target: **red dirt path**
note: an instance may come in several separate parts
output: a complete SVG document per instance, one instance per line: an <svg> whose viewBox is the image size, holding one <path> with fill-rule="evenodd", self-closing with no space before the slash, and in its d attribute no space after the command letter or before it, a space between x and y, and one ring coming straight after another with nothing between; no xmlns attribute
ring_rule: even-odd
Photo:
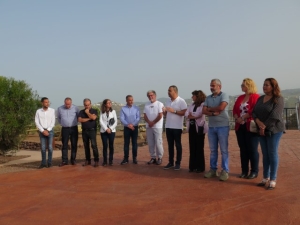
<svg viewBox="0 0 300 225"><path fill-rule="evenodd" d="M118 164L122 159L122 153L115 154L114 166L102 168L83 167L79 164L75 166L55 167L48 169L34 170L0 175L0 224L141 224L281 224L300 224L300 192L300 147L300 131L288 131L283 137L280 144L280 162L277 187L272 192L256 186L262 177L261 162L259 178L252 180L241 179L236 177L240 172L239 153L234 132L230 132L230 179L224 183L216 179L205 179L202 174L188 173L188 135L184 133L182 140L184 150L181 171L163 170L163 166L145 165L149 159L148 146L139 147L139 165L130 164L122 166ZM206 139L205 151L206 155L206 169L209 170L209 151ZM165 153L163 160L163 165L167 163L168 154L165 140L164 139Z"/></svg>

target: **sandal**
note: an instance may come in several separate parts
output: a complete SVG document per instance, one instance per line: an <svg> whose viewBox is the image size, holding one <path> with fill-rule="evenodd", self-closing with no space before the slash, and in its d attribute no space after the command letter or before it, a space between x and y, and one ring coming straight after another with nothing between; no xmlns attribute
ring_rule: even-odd
<svg viewBox="0 0 300 225"><path fill-rule="evenodd" d="M268 185L267 190L273 190L274 189L276 185L276 181L272 181L274 180L270 181L269 186Z"/></svg>
<svg viewBox="0 0 300 225"><path fill-rule="evenodd" d="M259 183L256 185L259 186L264 187L266 184L267 182L268 184L269 178L263 178L263 180Z"/></svg>

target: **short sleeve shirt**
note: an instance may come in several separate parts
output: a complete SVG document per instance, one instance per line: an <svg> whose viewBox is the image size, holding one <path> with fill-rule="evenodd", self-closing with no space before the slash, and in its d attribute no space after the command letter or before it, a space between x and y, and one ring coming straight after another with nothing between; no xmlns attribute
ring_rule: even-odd
<svg viewBox="0 0 300 225"><path fill-rule="evenodd" d="M92 129L92 128L96 129L97 126L96 121L97 120L90 120L86 122L83 122L81 123L82 127L82 129ZM89 118L87 114L85 113L85 109L84 109L80 111L78 117L85 118ZM92 108L88 111L92 114L98 115L97 114L97 110L96 110Z"/></svg>
<svg viewBox="0 0 300 225"><path fill-rule="evenodd" d="M208 117L209 123L209 127L218 127L229 126L228 107L228 103L227 105L223 111L217 116L210 116ZM220 92L219 95L216 96L212 95L207 96L207 97L203 105L209 108L210 107L216 107L220 105L222 103L220 102L225 102L229 103L229 97L226 93L222 92Z"/></svg>
<svg viewBox="0 0 300 225"><path fill-rule="evenodd" d="M169 112L167 112L166 123L165 127L167 128L176 129L183 129L183 124L184 116L180 116L176 114ZM185 100L178 96L174 101L171 101L171 99L168 100L165 105L166 107L170 107L176 110L176 111L180 111L186 109L187 109L187 105L185 101Z"/></svg>
<svg viewBox="0 0 300 225"><path fill-rule="evenodd" d="M149 102L145 104L145 107L143 112L147 115L147 118L151 121L155 120L158 115L158 114L163 112L163 107L164 107L163 103L159 102L160 101L156 101L153 103ZM153 127L151 128L162 128L163 126L163 116ZM148 123L147 122L146 127L148 127Z"/></svg>

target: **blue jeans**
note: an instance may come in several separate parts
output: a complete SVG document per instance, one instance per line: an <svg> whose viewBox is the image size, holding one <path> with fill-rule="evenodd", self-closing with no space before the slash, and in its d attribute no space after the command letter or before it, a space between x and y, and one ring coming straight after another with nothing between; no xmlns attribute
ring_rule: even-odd
<svg viewBox="0 0 300 225"><path fill-rule="evenodd" d="M52 129L50 132L49 130L49 136L44 136L40 131L39 134L40 138L41 146L42 165L46 165L46 146L48 142L48 164L52 164L52 158L53 148L52 144L54 135L54 133Z"/></svg>
<svg viewBox="0 0 300 225"><path fill-rule="evenodd" d="M103 163L107 163L107 149L109 145L109 162L111 162L113 161L114 147L115 132L107 133L108 132L104 132L102 133L101 134L100 132L103 145Z"/></svg>
<svg viewBox="0 0 300 225"><path fill-rule="evenodd" d="M209 127L208 136L210 151L211 151L210 156L210 167L211 169L216 171L218 166L218 145L220 145L220 147L222 158L222 169L226 171L227 172L229 172L229 168L228 157L229 159L228 150L228 144L229 130L229 126L225 126L223 127Z"/></svg>
<svg viewBox="0 0 300 225"><path fill-rule="evenodd" d="M278 164L279 159L278 154L278 148L281 136L282 136L283 132L280 132L273 134L269 137L270 136L260 136L259 140L260 142L261 147L263 156L263 174L264 178L270 178L270 180L276 180L277 176Z"/></svg>
<svg viewBox="0 0 300 225"><path fill-rule="evenodd" d="M132 155L134 160L137 156L137 148L138 148L137 144L138 130L138 126L134 126L134 128L136 129L132 130L127 127L124 127L124 159L127 159L128 161L129 155L129 150L130 140L131 138L132 146Z"/></svg>

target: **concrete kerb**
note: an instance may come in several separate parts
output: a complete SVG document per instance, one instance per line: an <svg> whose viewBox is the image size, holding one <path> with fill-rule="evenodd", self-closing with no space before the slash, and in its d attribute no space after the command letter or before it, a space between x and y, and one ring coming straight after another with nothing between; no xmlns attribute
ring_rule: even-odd
<svg viewBox="0 0 300 225"><path fill-rule="evenodd" d="M26 156L28 155L30 157L26 157L21 159L13 160L3 164L0 164L0 167L4 167L5 166L21 164L28 163L32 162L41 161L41 152L39 151L21 150L20 150L16 152L16 156ZM55 151L57 150L53 151L53 158L61 157L61 151Z"/></svg>

